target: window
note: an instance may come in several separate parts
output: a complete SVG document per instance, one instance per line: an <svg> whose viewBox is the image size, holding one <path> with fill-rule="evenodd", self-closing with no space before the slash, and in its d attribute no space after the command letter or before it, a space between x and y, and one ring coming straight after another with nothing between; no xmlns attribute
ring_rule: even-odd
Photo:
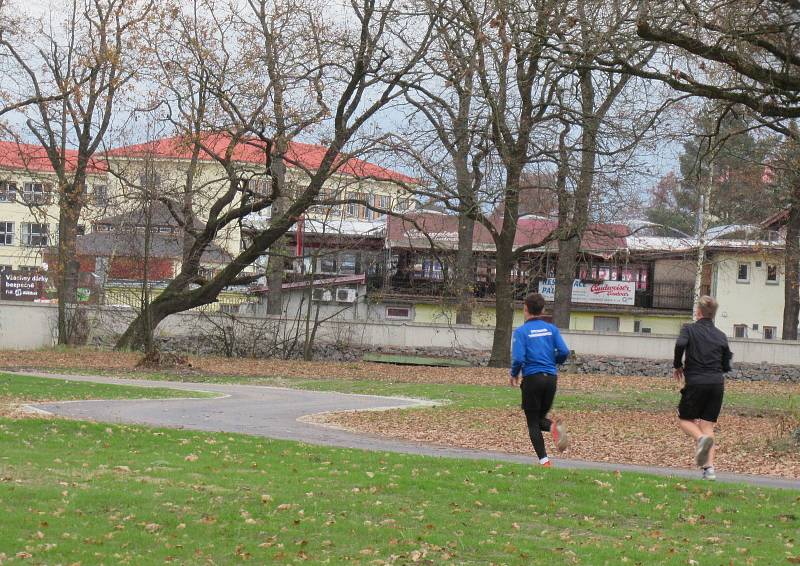
<svg viewBox="0 0 800 566"><path fill-rule="evenodd" d="M605 332L619 332L619 317L612 317L594 316L593 327L594 331Z"/></svg>
<svg viewBox="0 0 800 566"><path fill-rule="evenodd" d="M357 203L350 202L346 204L346 215L349 217L358 217L358 207ZM346 200L351 200L359 197L354 193L347 193Z"/></svg>
<svg viewBox="0 0 800 566"><path fill-rule="evenodd" d="M423 261L422 268L422 274L423 278L435 280L444 280L444 275L442 263L436 260L427 259Z"/></svg>
<svg viewBox="0 0 800 566"><path fill-rule="evenodd" d="M324 273L336 273L337 269L337 264L335 256L325 256L325 257L320 258L319 272Z"/></svg>
<svg viewBox="0 0 800 566"><path fill-rule="evenodd" d="M43 247L49 245L49 230L47 224L33 223L22 223L22 242L24 246L39 247Z"/></svg>
<svg viewBox="0 0 800 566"><path fill-rule="evenodd" d="M0 184L0 202L12 202L16 201L17 187L15 183L11 182L2 181Z"/></svg>
<svg viewBox="0 0 800 566"><path fill-rule="evenodd" d="M778 266L773 264L767 264L767 269L766 284L778 284Z"/></svg>
<svg viewBox="0 0 800 566"><path fill-rule="evenodd" d="M737 338L746 338L747 336L747 325L739 324L735 325L734 326L734 337Z"/></svg>
<svg viewBox="0 0 800 566"><path fill-rule="evenodd" d="M749 274L750 276L749 267L749 263L739 263L737 271L737 283L749 283Z"/></svg>
<svg viewBox="0 0 800 566"><path fill-rule="evenodd" d="M773 326L763 326L763 335L764 339L773 340L776 338L777 332L777 328Z"/></svg>
<svg viewBox="0 0 800 566"><path fill-rule="evenodd" d="M634 326L633 330L636 334L637 333L641 332L641 321L637 320L634 321Z"/></svg>
<svg viewBox="0 0 800 566"><path fill-rule="evenodd" d="M51 204L51 185L37 182L25 182L23 186L22 196L25 203L30 205L33 204Z"/></svg>
<svg viewBox="0 0 800 566"><path fill-rule="evenodd" d="M386 319L403 319L407 320L412 318L412 311L411 307L405 306L386 306Z"/></svg>
<svg viewBox="0 0 800 566"><path fill-rule="evenodd" d="M0 245L14 245L14 222L6 222L2 221L4 222L0 222Z"/></svg>
<svg viewBox="0 0 800 566"><path fill-rule="evenodd" d="M357 213L358 218L369 220L372 218L372 211L365 206L366 205L357 205L358 210ZM370 200L369 195L365 193L356 193L355 198L356 198L364 202L369 202Z"/></svg>
<svg viewBox="0 0 800 566"><path fill-rule="evenodd" d="M355 254L345 253L347 254L342 254L341 259L339 266L339 273L344 274L355 274L357 266L357 259Z"/></svg>
<svg viewBox="0 0 800 566"><path fill-rule="evenodd" d="M107 185L93 185L93 196L94 206L102 208L108 206L108 189Z"/></svg>
<svg viewBox="0 0 800 566"><path fill-rule="evenodd" d="M374 203L376 207L382 210L390 210L391 204L391 197L388 195L375 195L374 199ZM381 212L374 211L373 214L374 219L378 219L382 218L386 215Z"/></svg>

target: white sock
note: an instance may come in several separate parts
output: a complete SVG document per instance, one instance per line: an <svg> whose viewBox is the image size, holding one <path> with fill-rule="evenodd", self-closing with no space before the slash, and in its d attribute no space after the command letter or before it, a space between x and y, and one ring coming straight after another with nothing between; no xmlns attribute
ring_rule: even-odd
<svg viewBox="0 0 800 566"><path fill-rule="evenodd" d="M545 458L541 458L540 457L539 462L542 466L550 461L549 457L543 457Z"/></svg>

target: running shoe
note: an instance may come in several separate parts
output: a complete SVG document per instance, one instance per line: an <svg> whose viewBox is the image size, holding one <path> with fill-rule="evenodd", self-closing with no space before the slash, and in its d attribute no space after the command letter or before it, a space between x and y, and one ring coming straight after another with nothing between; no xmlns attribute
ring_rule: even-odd
<svg viewBox="0 0 800 566"><path fill-rule="evenodd" d="M548 467L548 468L552 467L552 461L548 460L548 461L540 465L543 467Z"/></svg>
<svg viewBox="0 0 800 566"><path fill-rule="evenodd" d="M563 452L568 446L568 437L565 425L556 419L552 419L551 432L554 444L559 452Z"/></svg>
<svg viewBox="0 0 800 566"><path fill-rule="evenodd" d="M705 480L713 481L716 480L716 474L713 466L703 467L703 471L702 478Z"/></svg>
<svg viewBox="0 0 800 566"><path fill-rule="evenodd" d="M713 437L707 436L702 436L698 439L695 457L696 466L702 467L706 466L711 448L713 447L714 441Z"/></svg>

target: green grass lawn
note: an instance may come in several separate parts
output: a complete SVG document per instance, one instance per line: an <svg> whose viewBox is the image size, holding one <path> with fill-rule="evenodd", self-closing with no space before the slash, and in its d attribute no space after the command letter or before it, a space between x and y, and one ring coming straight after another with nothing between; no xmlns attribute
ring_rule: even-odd
<svg viewBox="0 0 800 566"><path fill-rule="evenodd" d="M34 564L152 564L170 562L181 564L284 563L572 564L693 564L780 564L798 557L797 533L800 528L800 498L796 492L638 476L565 470L324 448L244 436L48 420L0 420L0 561L21 557Z"/></svg>
<svg viewBox="0 0 800 566"><path fill-rule="evenodd" d="M214 397L213 393L183 391L165 388L146 388L131 386L125 386L46 378L7 373L0 373L0 401L21 402L99 399L149 399L191 397Z"/></svg>

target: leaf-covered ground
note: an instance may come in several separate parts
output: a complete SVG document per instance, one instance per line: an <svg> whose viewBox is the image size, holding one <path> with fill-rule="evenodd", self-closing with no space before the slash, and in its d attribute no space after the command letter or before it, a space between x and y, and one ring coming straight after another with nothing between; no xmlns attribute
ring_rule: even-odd
<svg viewBox="0 0 800 566"><path fill-rule="evenodd" d="M573 458L595 461L676 467L693 467L693 443L678 430L674 413L633 411L628 410L594 411L561 410L559 414L570 430L571 445L566 453L558 455L553 448L549 434L545 435L549 453L561 458ZM384 413L342 413L317 417L317 422L323 422L351 430L378 434L395 438L464 447L527 454L533 454L523 415L519 409L481 409L461 410L444 407L430 410L395 410ZM787 435L786 431L800 426L800 420L788 421L775 417L760 417L728 415L722 418L717 428L717 468L726 471L800 478L800 445L791 449L783 440Z"/></svg>
<svg viewBox="0 0 800 566"><path fill-rule="evenodd" d="M7 564L289 564L635 564L780 564L800 560L800 502L796 492L599 472L579 471L322 448L245 436L61 421L0 419L0 563Z"/></svg>

